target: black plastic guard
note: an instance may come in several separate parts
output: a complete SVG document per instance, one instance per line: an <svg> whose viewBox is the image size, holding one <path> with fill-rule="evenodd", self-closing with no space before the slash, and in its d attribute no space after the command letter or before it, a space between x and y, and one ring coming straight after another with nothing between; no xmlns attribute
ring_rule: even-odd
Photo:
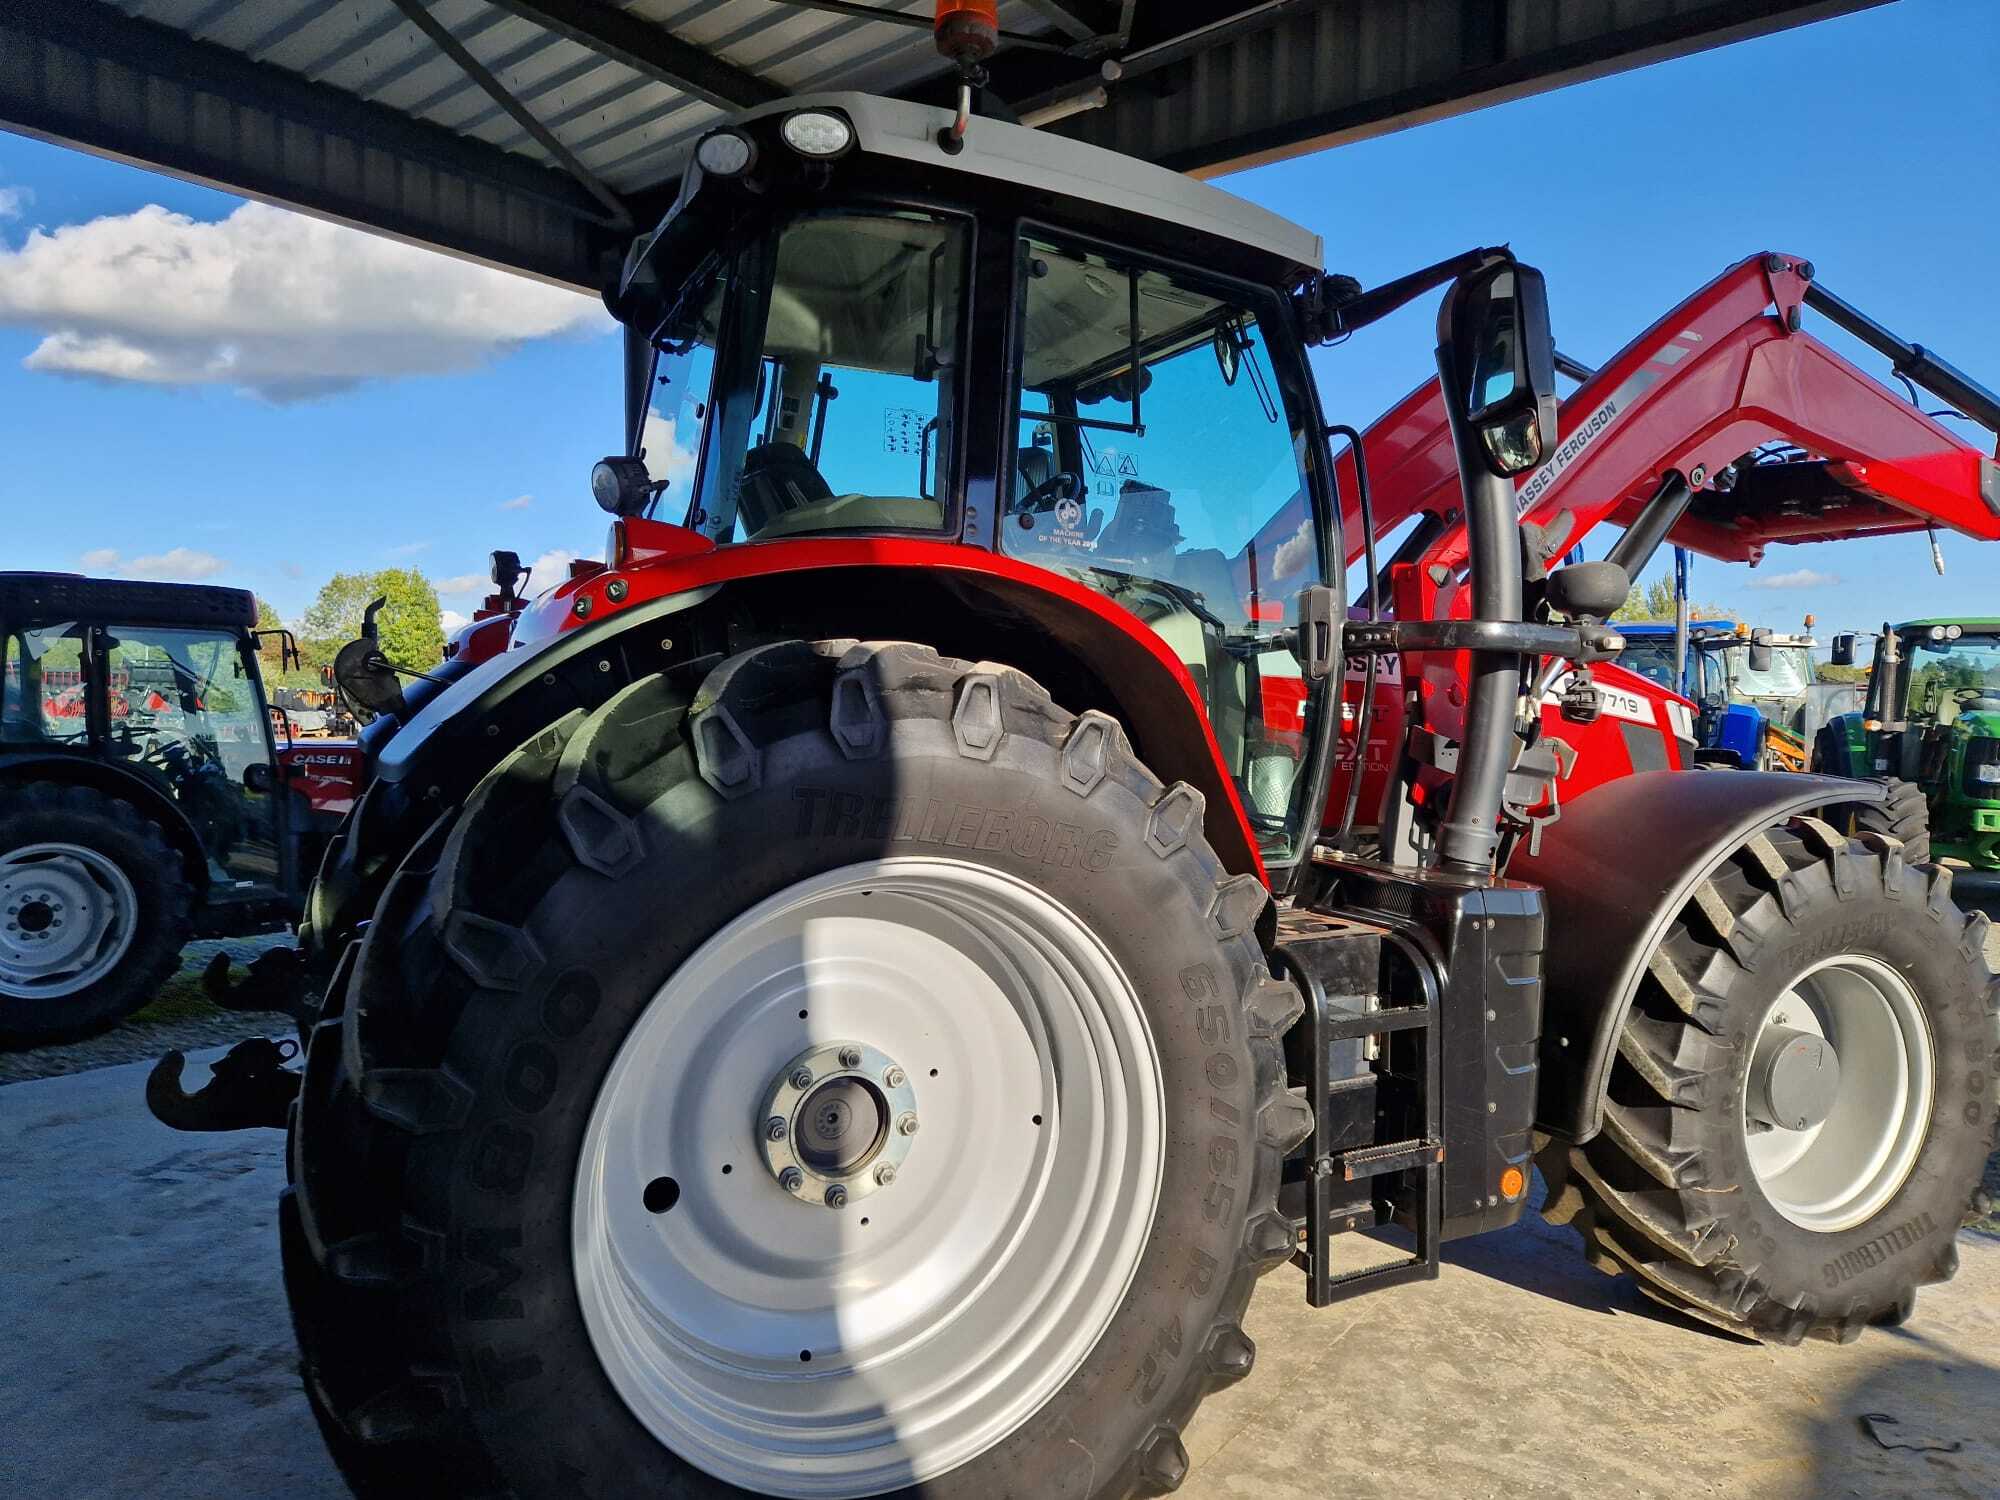
<svg viewBox="0 0 2000 1500"><path fill-rule="evenodd" d="M1694 891L1752 834L1792 816L1833 806L1879 803L1886 793L1882 784L1829 777L1741 771L1653 771L1608 782L1564 805L1562 820L1544 828L1538 851L1517 850L1507 874L1545 891L1549 926L1540 1097L1535 1124L1558 1138L1583 1143L1598 1133L1613 1055L1649 954Z"/></svg>

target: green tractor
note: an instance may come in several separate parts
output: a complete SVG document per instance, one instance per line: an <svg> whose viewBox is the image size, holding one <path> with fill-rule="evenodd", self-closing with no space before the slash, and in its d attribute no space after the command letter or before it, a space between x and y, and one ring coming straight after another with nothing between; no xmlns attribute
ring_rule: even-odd
<svg viewBox="0 0 2000 1500"><path fill-rule="evenodd" d="M1833 717L1817 737L1813 769L1853 776L1896 777L1920 787L1928 806L1931 857L1962 861L1978 872L2000 872L2000 618L1923 620L1885 627L1878 638L1864 710ZM1832 660L1837 666L1854 663L1856 636L1835 637Z"/></svg>

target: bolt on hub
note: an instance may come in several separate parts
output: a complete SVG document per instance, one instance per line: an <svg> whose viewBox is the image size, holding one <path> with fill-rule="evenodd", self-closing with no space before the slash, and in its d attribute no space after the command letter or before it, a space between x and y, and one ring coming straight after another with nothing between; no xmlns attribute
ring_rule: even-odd
<svg viewBox="0 0 2000 1500"><path fill-rule="evenodd" d="M823 1043L790 1060L775 1076L758 1110L760 1152L767 1168L785 1191L835 1210L893 1184L913 1144L917 1119L914 1091L906 1069L878 1049L858 1040Z"/></svg>

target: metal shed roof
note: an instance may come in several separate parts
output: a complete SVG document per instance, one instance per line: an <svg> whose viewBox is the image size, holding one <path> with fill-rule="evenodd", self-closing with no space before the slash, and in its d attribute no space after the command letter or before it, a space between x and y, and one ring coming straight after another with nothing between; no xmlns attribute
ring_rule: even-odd
<svg viewBox="0 0 2000 1500"><path fill-rule="evenodd" d="M930 42L927 0L28 0L0 8L0 124L565 283L594 288L631 229L658 214L687 141L724 110L835 88L926 97L946 81ZM1370 134L1572 80L1875 4L1882 0L1003 0L1003 46L990 63L995 107L1056 114L1048 129L1201 174Z"/></svg>

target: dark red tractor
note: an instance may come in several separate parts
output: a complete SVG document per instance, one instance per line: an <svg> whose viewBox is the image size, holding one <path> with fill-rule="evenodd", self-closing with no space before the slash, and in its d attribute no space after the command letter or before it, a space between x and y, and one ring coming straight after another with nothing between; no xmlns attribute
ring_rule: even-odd
<svg viewBox="0 0 2000 1500"><path fill-rule="evenodd" d="M1884 836L1851 837L1821 814L1881 789L1802 776L1639 772L1569 799L1532 848L1515 827L1524 689L1539 663L1612 657L1623 569L1525 567L1515 482L1559 452L1553 345L1539 273L1485 249L1371 291L1323 272L1318 238L1209 186L1064 139L946 109L840 93L723 118L697 143L673 208L634 245L608 301L635 341L625 447L592 481L612 521L606 556L524 607L497 653L405 688L361 653L344 681L383 715L367 734L374 770L310 897L299 963L323 993L292 1106L280 1237L308 1390L330 1447L359 1494L1107 1497L1172 1490L1188 1468L1179 1435L1204 1395L1252 1370L1242 1316L1257 1275L1296 1263L1312 1305L1437 1272L1442 1241L1515 1223L1539 1152L1583 1198L1590 1254L1680 1310L1756 1338L1843 1337L1908 1316L1918 1287L1943 1278L1994 1136L1996 999L1976 921ZM1461 609L1353 623L1342 583L1355 479L1337 464L1305 354L1437 289L1440 393L1465 540ZM1452 753L1433 757L1415 861L1371 859L1322 823L1338 755L1344 662L1465 653ZM651 408L672 441L638 451Z"/></svg>

